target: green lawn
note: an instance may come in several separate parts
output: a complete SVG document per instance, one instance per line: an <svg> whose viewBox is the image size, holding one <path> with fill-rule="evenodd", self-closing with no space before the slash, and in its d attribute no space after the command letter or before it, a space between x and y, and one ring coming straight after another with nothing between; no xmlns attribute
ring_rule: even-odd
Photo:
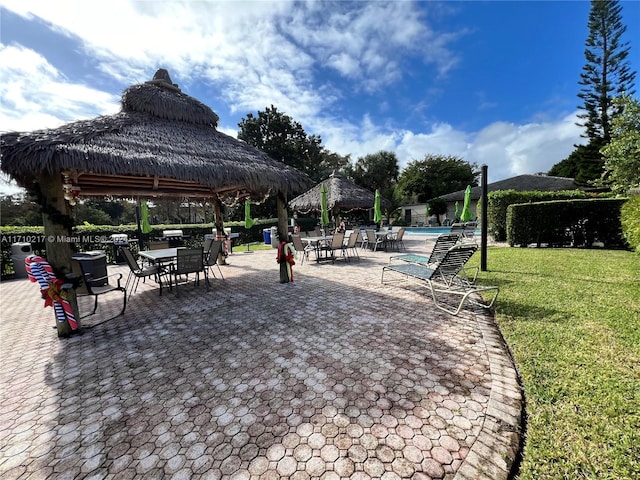
<svg viewBox="0 0 640 480"><path fill-rule="evenodd" d="M606 250L513 248L491 247L487 255L488 272L481 272L479 283L501 286L496 308L496 320L512 351L525 388L527 421L524 455L518 479L640 479L640 256L631 252ZM471 260L479 265L479 254Z"/></svg>

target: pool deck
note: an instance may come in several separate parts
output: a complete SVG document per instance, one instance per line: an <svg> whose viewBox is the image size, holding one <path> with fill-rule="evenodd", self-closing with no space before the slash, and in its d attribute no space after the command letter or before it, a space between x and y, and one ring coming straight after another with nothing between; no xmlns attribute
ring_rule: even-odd
<svg viewBox="0 0 640 480"><path fill-rule="evenodd" d="M424 287L380 285L380 273L391 252L362 252L360 261L296 265L294 283L280 284L274 249L245 254L239 247L221 268L226 279L212 279L212 288L183 286L180 298L168 291L160 298L154 283L141 284L137 293L129 298L126 314L66 339L57 339L51 308L43 308L37 285L23 279L0 282L1 319L0 479L343 479L508 479L521 444L522 394L514 366L490 312L466 309L456 318L435 308ZM118 309L121 295L99 300L102 310L87 326ZM409 236L404 239L410 253L427 253L424 236ZM116 266L112 270L127 273L125 266Z"/></svg>

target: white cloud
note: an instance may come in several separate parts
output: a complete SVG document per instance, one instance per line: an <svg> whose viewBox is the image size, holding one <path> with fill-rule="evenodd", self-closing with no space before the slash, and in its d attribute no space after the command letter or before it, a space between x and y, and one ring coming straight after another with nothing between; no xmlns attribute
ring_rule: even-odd
<svg viewBox="0 0 640 480"><path fill-rule="evenodd" d="M0 44L0 78L4 79L0 84L0 131L25 131L44 128L54 128L68 121L94 117L99 114L114 113L119 110L119 96L108 94L85 85L69 83L61 72L57 71L46 59L34 51L17 46Z"/></svg>

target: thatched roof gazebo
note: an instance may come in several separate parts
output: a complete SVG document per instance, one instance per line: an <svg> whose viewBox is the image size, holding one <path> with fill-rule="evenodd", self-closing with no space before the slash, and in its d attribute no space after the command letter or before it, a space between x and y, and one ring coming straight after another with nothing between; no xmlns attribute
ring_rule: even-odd
<svg viewBox="0 0 640 480"><path fill-rule="evenodd" d="M338 173L334 172L326 179L316 185L306 192L291 200L288 205L290 209L304 213L315 211L320 211L321 188L324 183L327 190L327 207L329 211L333 212L334 216L341 212L347 212L355 210L368 210L374 208L375 194L367 189L359 186ZM388 207L390 202L382 197L381 202L381 207Z"/></svg>
<svg viewBox="0 0 640 480"><path fill-rule="evenodd" d="M22 186L29 189L42 173L67 175L74 187L78 187L81 196L117 196L146 197L167 196L200 198L248 193L257 198L272 192L300 192L312 185L306 175L273 159L251 146L216 130L219 118L210 108L184 93L172 82L166 70L159 70L152 81L126 88L122 96L122 110L117 114L69 123L58 128L24 133L3 133L1 141L1 168Z"/></svg>
<svg viewBox="0 0 640 480"><path fill-rule="evenodd" d="M161 68L151 81L129 87L123 92L120 113L70 123L57 128L23 133L15 132L3 133L0 140L1 170L35 195L42 208L45 231L47 260L58 272L71 272L72 247L69 243L49 240L71 235L73 224L70 205L75 203L75 197L93 197L110 196L136 198L172 197L181 198L212 198L216 214L216 227L219 234L223 234L220 207L222 199L252 198L261 200L268 195L277 195L278 203L279 232L287 233L286 194L301 192L313 184L305 174L271 158L250 145L217 131L219 117L209 107L182 92L171 80L167 71Z"/></svg>

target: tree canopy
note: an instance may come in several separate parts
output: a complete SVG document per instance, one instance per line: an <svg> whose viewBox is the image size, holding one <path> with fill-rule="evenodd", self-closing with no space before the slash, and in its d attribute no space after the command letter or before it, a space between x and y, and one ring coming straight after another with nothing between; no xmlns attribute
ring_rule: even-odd
<svg viewBox="0 0 640 480"><path fill-rule="evenodd" d="M272 105L263 111L258 111L257 116L250 113L240 121L239 126L238 138L266 153L275 160L280 161L305 173L315 181L318 182L330 175L332 171L343 169L349 162L349 156L344 157L326 150L322 145L322 140L320 136L307 134L301 124Z"/></svg>
<svg viewBox="0 0 640 480"><path fill-rule="evenodd" d="M476 164L470 164L461 158L449 155L440 155L428 154L421 160L416 160L408 163L400 176L398 183L406 197L412 197L419 202L425 202L433 198L464 189L468 185L474 186L478 185L478 168Z"/></svg>
<svg viewBox="0 0 640 480"><path fill-rule="evenodd" d="M584 135L588 140L587 145L576 145L576 149L568 157L552 167L548 174L575 178L578 182L592 182L601 178L604 164L601 149L607 145L611 138L612 119L621 112L614 102L614 98L624 94L634 94L634 80L637 72L631 71L627 59L630 48L628 43L622 42L622 36L627 30L621 19L622 8L617 0L592 0L588 23L589 32L585 43L586 47L584 53L586 61L579 79L580 91L577 96L584 102L577 107L584 112L578 115L579 120L577 124L585 129Z"/></svg>
<svg viewBox="0 0 640 480"><path fill-rule="evenodd" d="M359 157L352 168L347 168L347 175L351 177L356 184L372 191L379 189L382 194L388 190L397 182L399 174L399 163L395 153L388 151L378 151L380 152Z"/></svg>
<svg viewBox="0 0 640 480"><path fill-rule="evenodd" d="M631 189L640 187L640 103L629 95L614 99L614 105L622 111L612 119L611 140L601 151L605 159L603 181L611 186L613 191L623 193Z"/></svg>

